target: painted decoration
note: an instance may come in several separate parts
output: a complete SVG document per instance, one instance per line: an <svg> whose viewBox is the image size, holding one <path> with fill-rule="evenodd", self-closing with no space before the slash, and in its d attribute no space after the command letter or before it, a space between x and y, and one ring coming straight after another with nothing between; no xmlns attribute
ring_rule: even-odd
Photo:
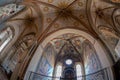
<svg viewBox="0 0 120 80"><path fill-rule="evenodd" d="M51 70L52 72L52 66L50 65L48 60L44 57L42 57L40 65L40 67L39 72L42 74L51 76L50 75L52 74Z"/></svg>
<svg viewBox="0 0 120 80"><path fill-rule="evenodd" d="M38 74L41 74L46 76L36 75L34 73L33 79L35 80L39 79L42 80L46 80L50 77L45 77L48 76L52 76L53 70L53 68L45 56L42 56L38 65L38 68L36 70Z"/></svg>
<svg viewBox="0 0 120 80"><path fill-rule="evenodd" d="M72 40L73 45L74 45L79 52L80 53L82 54L82 49L83 51L82 45L84 40L87 40L85 38L81 36L82 37L77 37Z"/></svg>
<svg viewBox="0 0 120 80"><path fill-rule="evenodd" d="M55 51L53 46L49 43L45 48L40 60L37 67L36 71L38 74L42 74L48 76L52 76L53 70L54 61L56 60L54 60L55 56ZM43 80L45 80L49 78L49 77L42 76L36 75L34 75L33 79L34 77L34 80L38 79Z"/></svg>
<svg viewBox="0 0 120 80"><path fill-rule="evenodd" d="M53 46L51 46L53 45L49 43L45 49L45 51L43 53L47 60L48 62L49 60L49 64L52 66L54 66L55 59L56 53L56 52Z"/></svg>
<svg viewBox="0 0 120 80"><path fill-rule="evenodd" d="M119 40L119 37L114 34L113 31L112 31L108 28L101 28L100 31L105 39L106 39L113 48L115 48L115 47L117 44Z"/></svg>
<svg viewBox="0 0 120 80"><path fill-rule="evenodd" d="M2 7L0 7L0 19L3 19L8 17L18 12L25 7L22 5L11 4L7 4L9 5L6 5Z"/></svg>
<svg viewBox="0 0 120 80"><path fill-rule="evenodd" d="M118 56L120 57L120 39L117 45L116 44L115 50Z"/></svg>
<svg viewBox="0 0 120 80"><path fill-rule="evenodd" d="M85 65L85 70L86 74L94 73L95 72L101 69L102 69L102 67L99 59L97 55L95 50L92 45L89 41L85 41L87 42L84 42L84 49L83 47L84 51L84 59L85 63L84 61Z"/></svg>
<svg viewBox="0 0 120 80"><path fill-rule="evenodd" d="M120 3L120 0L111 0L111 1L116 3Z"/></svg>

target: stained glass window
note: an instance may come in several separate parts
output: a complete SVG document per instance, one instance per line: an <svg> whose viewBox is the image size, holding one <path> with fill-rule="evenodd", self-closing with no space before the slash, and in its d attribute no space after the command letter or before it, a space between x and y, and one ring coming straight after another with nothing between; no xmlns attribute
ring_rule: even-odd
<svg viewBox="0 0 120 80"><path fill-rule="evenodd" d="M78 80L82 80L82 72L81 65L79 64L77 64L76 67L77 79Z"/></svg>
<svg viewBox="0 0 120 80"><path fill-rule="evenodd" d="M62 71L62 66L60 65L58 65L56 71L56 77L61 77ZM58 78L54 79L57 80L61 80Z"/></svg>

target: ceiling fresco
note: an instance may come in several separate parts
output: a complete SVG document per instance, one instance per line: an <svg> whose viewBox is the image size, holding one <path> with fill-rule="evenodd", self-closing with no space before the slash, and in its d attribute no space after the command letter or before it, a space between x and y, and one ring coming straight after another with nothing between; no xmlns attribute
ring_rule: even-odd
<svg viewBox="0 0 120 80"><path fill-rule="evenodd" d="M36 72L42 74L46 75L51 76L51 73L53 73L53 71L56 65L61 64L63 67L65 64L64 62L68 59L72 59L74 65L75 62L75 64L79 62L80 63L82 64L80 65L84 65L85 71L86 74L90 74L100 70L102 68L99 58L95 49L94 48L92 43L88 40L82 36L76 34L70 33L66 33L68 34L64 34L57 37L50 41L46 46L43 52L42 57L42 59L41 57L37 66ZM38 78L41 76L36 76L33 78ZM100 75L103 75L101 72ZM86 78L90 78L89 76Z"/></svg>
<svg viewBox="0 0 120 80"><path fill-rule="evenodd" d="M51 75L52 72L57 61L63 62L64 60L68 58L72 58L74 61L83 63L85 65L86 71L87 74L95 72L101 69L102 67L98 56L93 46L95 45L97 41L101 43L99 44L106 45L104 46L106 47L102 46L107 50L115 51L114 50L119 41L120 33L120 10L119 5L115 5L116 3L119 4L119 0L22 0L21 2L16 4L15 2L10 4L5 5L0 7L0 20L8 18L6 19L8 20L4 23L11 26L13 26L21 31L23 31L19 34L23 36L30 33L34 33L34 35L32 36L28 36L22 39L22 37L20 36L18 40L23 39L21 40L26 42L21 46L21 47L25 48L24 44L28 47L30 47L35 40L37 40L37 46L42 43L43 40L50 35L55 32L57 33L58 30L67 29L74 29L82 31L86 33L95 39L93 44L83 36L75 34L69 33L62 35L59 36L51 40L44 49L42 57L39 61L40 62L37 67L36 71L39 73L42 73L46 75ZM14 60L15 61L14 63L18 62L17 61L16 56ZM87 35L83 33L83 35L85 35L88 37ZM106 46L107 43L109 43L110 44ZM17 0L15 1L19 1L21 0ZM22 10L23 8L24 6L24 10ZM115 54L113 51L113 54L111 55ZM105 42L106 39L106 44Z"/></svg>
<svg viewBox="0 0 120 80"><path fill-rule="evenodd" d="M119 32L118 26L119 24L119 15L120 15L119 11L118 6L116 6L112 4L108 3L98 0L92 0L91 5L91 12L90 12L92 17L93 23L96 27L98 30L99 27L103 27L103 26L108 28L113 29L113 31ZM102 3L102 7L101 5Z"/></svg>
<svg viewBox="0 0 120 80"><path fill-rule="evenodd" d="M18 12L25 7L22 5L10 4L7 5L3 6L5 7L0 7L0 20L3 19L4 19Z"/></svg>
<svg viewBox="0 0 120 80"><path fill-rule="evenodd" d="M81 61L81 57L77 57L80 56L84 55L82 54L83 52L82 53L83 49L82 50L83 47L82 46L84 41L87 40L85 38L79 35L70 33L69 33L62 35L57 37L57 38L52 39L49 43L50 44L54 47L54 49L56 52L55 56L56 54L56 61L58 61L63 62L65 58L66 59L69 58L67 57L72 58L77 62ZM62 58L64 59L61 59Z"/></svg>
<svg viewBox="0 0 120 80"><path fill-rule="evenodd" d="M37 36L38 43L41 43L46 37L55 32L62 29L69 28L81 30L89 34L93 37L97 39L101 39L101 35L107 39L110 39L110 44L114 45L113 48L117 44L120 32L120 27L119 29L120 23L120 10L118 6L110 3L112 1L108 0L25 0L18 4L21 5L25 5L25 10L24 10L19 13L18 13L11 18L7 20L7 24L9 24L13 26L17 26L21 28L18 29L24 29L25 34L27 34L31 32L35 32ZM55 39L51 41L51 45L52 44L56 46L55 48L58 53L61 48L66 42L67 38L71 38L70 37L63 35L66 37L59 37L59 39ZM10 5L5 5L10 7L6 8L5 6L1 8L1 9L4 8L11 11L12 10L18 10L15 8L19 6L15 4L8 4ZM77 41L73 40L70 42L75 43L77 44L75 46L82 43L82 41L78 41L81 39L73 38ZM78 35L73 35L73 34L69 36L76 36ZM4 13L4 12L1 12L1 16ZM7 13L7 11L5 11L6 15ZM112 36L114 37L109 37ZM64 39L66 40L61 40Z"/></svg>
<svg viewBox="0 0 120 80"><path fill-rule="evenodd" d="M44 38L50 34L58 30L66 28L71 28L78 29L84 31L97 38L98 37L99 29L98 29L101 25L105 26L114 30L114 31L119 33L120 29L119 30L120 20L120 15L119 17L120 10L117 5L111 4L112 1L115 2L119 3L119 0L118 1L116 0L95 0L25 0L18 4L21 5L21 4L27 6L26 11L24 11L18 15L15 16L7 22L11 22L12 20L13 26L15 21L16 23L22 21L24 25L24 26L28 26L33 25L31 26L35 28L39 31L36 31L39 35L38 39L40 43L43 39ZM5 8L4 10L6 10L6 7L6 6L10 6L10 7L9 11L6 11L1 12L1 16L3 16L4 13L7 14L13 10L17 10L16 7L15 3L14 5L13 3L0 8ZM26 14L30 16L28 17L22 17L26 15ZM12 8L13 5L15 6L15 9L14 7ZM33 28L31 29L34 30ZM18 9L20 9L19 7ZM25 12L27 13L24 13Z"/></svg>

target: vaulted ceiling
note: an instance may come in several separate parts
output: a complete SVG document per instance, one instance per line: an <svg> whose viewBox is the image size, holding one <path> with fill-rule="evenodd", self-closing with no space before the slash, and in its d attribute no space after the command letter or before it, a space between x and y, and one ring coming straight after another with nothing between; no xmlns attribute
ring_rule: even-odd
<svg viewBox="0 0 120 80"><path fill-rule="evenodd" d="M8 24L10 24L14 26L15 22L18 26L24 26L27 32L36 32L38 35L38 39L40 43L45 37L54 32L61 29L70 28L78 29L86 32L93 36L93 37L97 38L99 37L98 33L99 34L101 29L106 29L110 30L116 34L118 35L120 31L119 27L120 25L120 15L119 2L116 3L116 2L108 0L25 0L20 3L17 5L21 5L21 4L26 6L26 8L17 14L12 17L12 18L8 20Z"/></svg>

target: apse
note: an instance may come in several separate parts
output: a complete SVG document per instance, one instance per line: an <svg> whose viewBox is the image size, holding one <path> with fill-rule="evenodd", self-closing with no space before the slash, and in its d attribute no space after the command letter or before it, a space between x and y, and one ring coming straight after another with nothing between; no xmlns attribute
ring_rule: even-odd
<svg viewBox="0 0 120 80"><path fill-rule="evenodd" d="M34 72L31 72L30 76L30 80L39 80L37 79L46 80L50 79L58 80L62 80L67 79L67 80L71 79L78 80L87 79L87 80L91 79L91 76L95 76L97 79L98 77L102 80L108 79L109 78L105 76L108 75L104 72L103 66L99 58L99 56L94 47L94 44L93 44L86 38L81 35L80 35L73 33L65 33L50 40L43 49L43 51L40 58L39 59ZM93 74L97 72L97 76ZM102 69L103 71L101 71Z"/></svg>
<svg viewBox="0 0 120 80"><path fill-rule="evenodd" d="M2 73L1 68L4 72L3 75L8 76L8 79L13 80L72 80L116 80L115 79L120 80L120 49L120 7L120 0L8 0L0 0L0 74Z"/></svg>

